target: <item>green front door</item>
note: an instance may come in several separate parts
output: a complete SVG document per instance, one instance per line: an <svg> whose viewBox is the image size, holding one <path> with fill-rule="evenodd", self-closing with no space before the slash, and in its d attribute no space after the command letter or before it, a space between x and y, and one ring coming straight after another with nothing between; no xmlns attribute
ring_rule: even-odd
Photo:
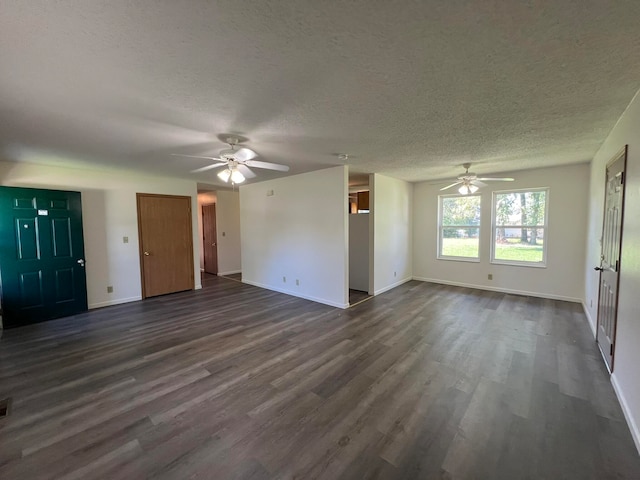
<svg viewBox="0 0 640 480"><path fill-rule="evenodd" d="M75 314L87 310L86 277L84 263L84 250L80 193L76 192L7 187L0 187L0 266L2 315L5 328L14 327Z"/></svg>

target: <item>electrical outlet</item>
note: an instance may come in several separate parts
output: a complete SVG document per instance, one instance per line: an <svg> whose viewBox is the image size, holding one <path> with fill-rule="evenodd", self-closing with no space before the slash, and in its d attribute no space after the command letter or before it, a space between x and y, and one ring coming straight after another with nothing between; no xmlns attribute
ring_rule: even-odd
<svg viewBox="0 0 640 480"><path fill-rule="evenodd" d="M123 243L127 244L128 242L129 244L129 238L128 236L124 236L123 239Z"/></svg>
<svg viewBox="0 0 640 480"><path fill-rule="evenodd" d="M489 279L487 280L493 280L493 276L492 274L488 274L487 278Z"/></svg>
<svg viewBox="0 0 640 480"><path fill-rule="evenodd" d="M107 293L113 293L113 286L107 286Z"/></svg>
<svg viewBox="0 0 640 480"><path fill-rule="evenodd" d="M284 283L285 282L286 284L286 276L283 276L282 278Z"/></svg>
<svg viewBox="0 0 640 480"><path fill-rule="evenodd" d="M272 189L267 191L267 196L272 196L274 195L274 191Z"/></svg>
<svg viewBox="0 0 640 480"><path fill-rule="evenodd" d="M394 277L398 276L397 275L397 273L395 270L394 272Z"/></svg>
<svg viewBox="0 0 640 480"><path fill-rule="evenodd" d="M299 284L299 279L296 279L296 286L299 286L300 282Z"/></svg>
<svg viewBox="0 0 640 480"><path fill-rule="evenodd" d="M226 235L226 233L224 232L222 232L222 236L225 237Z"/></svg>

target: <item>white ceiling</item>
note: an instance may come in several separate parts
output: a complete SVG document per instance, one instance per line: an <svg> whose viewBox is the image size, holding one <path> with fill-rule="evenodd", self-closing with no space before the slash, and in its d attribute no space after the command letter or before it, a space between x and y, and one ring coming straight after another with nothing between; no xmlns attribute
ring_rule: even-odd
<svg viewBox="0 0 640 480"><path fill-rule="evenodd" d="M595 0L512 2L460 1L300 1L96 1L4 0L0 9L0 156L8 160L75 165L83 163L139 169L215 184L215 173L189 174L208 162L174 157L170 153L215 154L224 146L220 139L233 132L248 138L246 145L260 154L261 160L289 164L292 174L342 164L336 153L346 152L353 172L376 172L410 181L456 176L462 162L474 162L473 171L486 173L589 161L640 86L640 2ZM277 174L259 170L258 181Z"/></svg>

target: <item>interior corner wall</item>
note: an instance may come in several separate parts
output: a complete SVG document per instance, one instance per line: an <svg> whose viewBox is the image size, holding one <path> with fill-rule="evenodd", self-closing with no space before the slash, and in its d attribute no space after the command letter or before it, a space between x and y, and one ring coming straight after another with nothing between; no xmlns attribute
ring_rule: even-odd
<svg viewBox="0 0 640 480"><path fill-rule="evenodd" d="M216 227L218 254L218 274L223 275L241 272L241 250L240 227L240 196L238 191L217 190L216 218Z"/></svg>
<svg viewBox="0 0 640 480"><path fill-rule="evenodd" d="M201 288L200 274L198 264L199 240L198 231L197 182L141 174L129 171L106 170L102 171L76 168L67 168L26 163L0 162L0 185L8 186L77 191L81 192L88 300L89 308L94 308L128 302L141 299L141 275L140 271L136 193L145 193L190 196L192 200L192 223L195 287ZM113 293L107 293L107 286L113 286ZM123 243L123 237L128 237L128 243Z"/></svg>
<svg viewBox="0 0 640 480"><path fill-rule="evenodd" d="M199 256L199 267L201 271L204 271L204 258L203 235L203 216L202 207L205 205L215 204L217 200L216 193L214 192L205 192L197 194L197 210L198 230Z"/></svg>
<svg viewBox="0 0 640 480"><path fill-rule="evenodd" d="M481 201L480 262L437 260L438 218L438 199L442 185L421 183L415 185L414 200L414 278L420 280L562 300L581 302L583 298L584 259L589 177L589 164L536 169L499 174L503 176L512 177L516 180L508 183L491 183L479 190ZM492 192L548 187L548 231L544 233L547 244L547 264L545 268L495 264L490 263L492 202ZM494 279L488 280L488 274L492 274ZM443 193L458 193L454 190Z"/></svg>
<svg viewBox="0 0 640 480"><path fill-rule="evenodd" d="M240 186L241 253L243 282L345 309L348 305L348 178L346 166L340 166L318 171Z"/></svg>
<svg viewBox="0 0 640 480"><path fill-rule="evenodd" d="M596 328L599 275L593 268L600 265L600 253L604 206L605 174L606 165L624 146L628 144L625 187L625 204L619 285L617 330L615 340L614 370L611 378L629 425L637 447L640 452L640 375L637 370L640 363L640 300L638 296L640 289L640 134L640 94L637 94L595 156L591 164L591 178L588 203L589 207L587 239L587 249L584 266L586 274L585 281L586 310L594 332Z"/></svg>
<svg viewBox="0 0 640 480"><path fill-rule="evenodd" d="M372 228L373 248L372 261L373 276L372 289L369 293L376 295L384 292L412 279L413 273L413 237L412 233L413 187L411 183L377 174L373 174L370 179L370 215L372 215Z"/></svg>

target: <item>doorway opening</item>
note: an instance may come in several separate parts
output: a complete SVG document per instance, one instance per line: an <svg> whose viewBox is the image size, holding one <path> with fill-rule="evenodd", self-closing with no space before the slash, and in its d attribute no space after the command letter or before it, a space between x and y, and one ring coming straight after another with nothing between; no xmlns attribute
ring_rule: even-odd
<svg viewBox="0 0 640 480"><path fill-rule="evenodd" d="M239 191L198 184L198 222L200 241L200 267L203 289L215 285L215 276L241 281L240 208Z"/></svg>
<svg viewBox="0 0 640 480"><path fill-rule="evenodd" d="M369 183L369 175L363 174L349 174L349 196L348 200L349 224L349 303L351 307L361 303L372 297L370 293L371 249L371 222L373 213L369 210L371 201Z"/></svg>

